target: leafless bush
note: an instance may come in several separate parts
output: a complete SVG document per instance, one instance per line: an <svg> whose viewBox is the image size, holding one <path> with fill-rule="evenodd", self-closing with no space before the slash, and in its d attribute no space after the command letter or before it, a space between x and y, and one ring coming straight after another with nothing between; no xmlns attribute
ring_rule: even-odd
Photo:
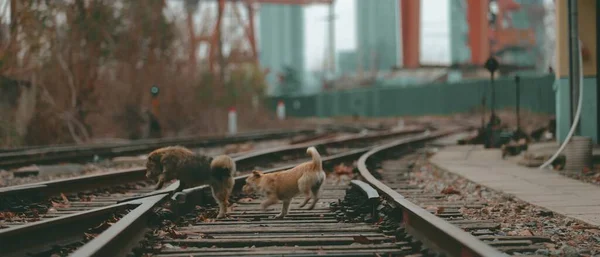
<svg viewBox="0 0 600 257"><path fill-rule="evenodd" d="M0 74L34 82L37 97L28 101L36 101L35 108L23 134L18 136L27 144L42 144L71 142L84 143L96 137L114 137L141 138L148 120L146 114L151 108L150 87L156 85L160 87L158 117L165 136L223 131L226 127L227 108L235 105L242 113L253 112L240 120L240 127L269 126L268 113L260 106L253 107L251 98L264 96L263 73L253 64L237 66L227 69L227 81L218 81L202 60L197 61L185 53L193 50L185 31L185 20L167 19L164 14L165 2L160 0L147 0L141 1L115 0L75 1L13 0L15 15L11 24L8 37L4 37L0 51ZM3 124L0 128L0 145L10 145L6 138L14 138L13 128Z"/></svg>

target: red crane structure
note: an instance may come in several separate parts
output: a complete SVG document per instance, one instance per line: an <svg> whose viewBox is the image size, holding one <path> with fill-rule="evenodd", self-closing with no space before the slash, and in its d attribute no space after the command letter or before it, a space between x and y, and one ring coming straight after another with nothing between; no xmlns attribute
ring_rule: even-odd
<svg viewBox="0 0 600 257"><path fill-rule="evenodd" d="M521 5L511 0L496 0L498 9L496 21L491 26L488 17L490 0L464 0L467 7L467 22L469 27L468 44L471 50L471 63L478 65L484 64L491 54L510 47L528 47L535 44L535 32L531 29L517 29L512 27L512 22L508 14L521 9ZM420 9L421 1L417 0L399 0L401 25L403 65L404 68L417 68L421 65L419 61L420 55ZM509 26L504 26L505 21Z"/></svg>
<svg viewBox="0 0 600 257"><path fill-rule="evenodd" d="M469 45L471 49L471 63L482 65L492 54L504 49L511 47L526 47L533 46L536 40L533 29L517 29L512 26L512 21L509 16L508 13L520 10L522 6L512 0L496 0L498 9L496 15L496 19L491 25L488 19L488 13L490 0L467 0L467 20L469 27ZM506 21L507 26L504 25Z"/></svg>
<svg viewBox="0 0 600 257"><path fill-rule="evenodd" d="M258 55L254 18L260 4L294 5L333 4L335 0L216 0L218 4L218 14L213 28L200 35L195 35L194 31L190 31L190 37L195 50L200 43L208 43L208 62L211 72L216 71L220 65L233 65L243 63L250 63L258 65ZM467 6L467 20L469 28L468 43L471 50L471 64L482 65L492 53L510 47L518 46L525 47L535 44L535 35L532 29L517 29L512 27L508 13L519 10L522 6L512 0L496 0L498 8L496 23L490 25L488 18L490 0L464 0ZM421 4L419 0L398 0L400 5L401 39L402 44L403 68L418 68L420 64L420 29L421 25L420 18ZM223 13L225 6L230 4L238 24L244 31L244 37L239 40L240 46L245 45L247 49L240 47L233 48L227 57L220 60L222 46L220 42L222 21L224 17ZM247 14L247 19L243 19L237 3L242 3ZM190 60L195 65L196 51L191 51ZM192 22L191 13L188 13L188 23ZM504 26L505 21L510 25Z"/></svg>
<svg viewBox="0 0 600 257"><path fill-rule="evenodd" d="M188 26L193 49L198 49L199 43L208 43L208 60L211 73L215 71L221 66L244 63L250 63L258 65L258 53L256 41L256 36L254 20L255 14L260 4L298 5L326 4L331 5L335 0L218 0L218 13L213 29L206 34L196 35L192 28L192 13L188 13ZM222 56L221 30L221 25L224 17L223 13L227 3L230 4L239 26L243 27L244 33L244 38L240 40L241 45L246 45L250 48L245 50L240 47L236 48L232 48L230 53L226 58ZM242 3L246 10L248 18L245 20L243 19L237 3ZM190 53L190 61L195 64L196 52Z"/></svg>

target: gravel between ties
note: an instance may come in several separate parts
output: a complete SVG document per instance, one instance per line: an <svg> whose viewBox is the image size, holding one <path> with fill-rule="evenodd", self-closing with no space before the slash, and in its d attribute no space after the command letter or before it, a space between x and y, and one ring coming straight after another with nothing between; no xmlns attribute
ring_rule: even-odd
<svg viewBox="0 0 600 257"><path fill-rule="evenodd" d="M428 192L440 193L444 190L458 192L446 196L446 202L480 199L488 204L483 208L460 208L461 213L472 220L492 220L501 224L501 230L504 235L543 236L550 237L553 242L546 244L547 249L539 249L535 254L557 256L595 256L600 255L600 228L582 222L578 220L563 216L543 208L525 202L510 195L495 191L477 184L453 173L445 171L430 163L424 154L418 154L410 176L412 182L418 185Z"/></svg>

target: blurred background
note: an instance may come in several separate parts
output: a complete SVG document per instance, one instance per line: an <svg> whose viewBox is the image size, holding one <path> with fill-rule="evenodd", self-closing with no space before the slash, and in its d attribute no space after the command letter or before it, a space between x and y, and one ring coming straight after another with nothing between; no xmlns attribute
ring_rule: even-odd
<svg viewBox="0 0 600 257"><path fill-rule="evenodd" d="M496 74L495 106L500 109L515 107L515 75L521 76L521 107L532 112L551 116L557 111L553 69L555 46L555 2L550 0L380 0L138 0L2 0L0 6L2 21L0 31L0 144L4 146L83 142L101 138L123 138L132 139L222 132L227 129L227 114L230 107L236 108L240 130L293 126L301 118L364 117L390 117L457 114L477 111L486 98L489 104L490 74L483 66L489 56L493 56L501 63ZM279 102L285 106L287 121L279 121L274 114Z"/></svg>

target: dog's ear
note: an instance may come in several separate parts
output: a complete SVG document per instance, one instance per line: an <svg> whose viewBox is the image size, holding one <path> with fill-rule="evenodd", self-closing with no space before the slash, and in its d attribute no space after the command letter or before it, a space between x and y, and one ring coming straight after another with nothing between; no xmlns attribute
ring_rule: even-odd
<svg viewBox="0 0 600 257"><path fill-rule="evenodd" d="M257 170L253 170L252 173L254 177L259 177L263 174L261 172Z"/></svg>

